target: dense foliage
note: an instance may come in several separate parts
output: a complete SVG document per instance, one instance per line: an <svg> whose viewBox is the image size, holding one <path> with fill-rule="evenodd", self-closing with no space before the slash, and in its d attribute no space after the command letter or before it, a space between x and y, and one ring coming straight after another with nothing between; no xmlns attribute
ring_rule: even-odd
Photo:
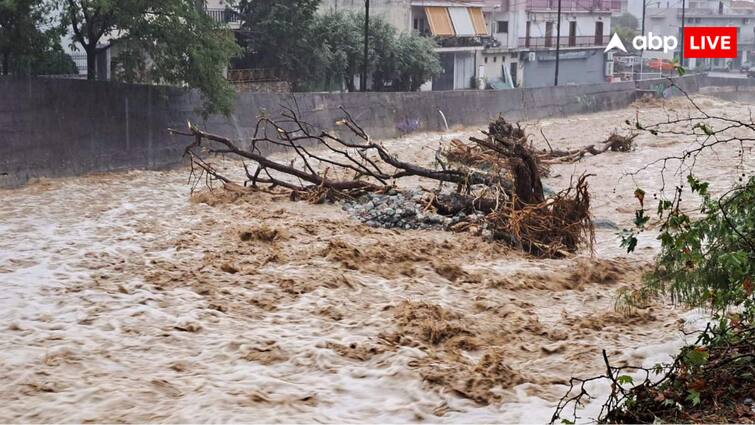
<svg viewBox="0 0 755 425"><path fill-rule="evenodd" d="M746 181L742 175L740 182L722 196L713 196L709 190L709 183L699 180L691 174L687 178L691 193L701 196L699 215L693 215L682 208L682 188L678 188L674 200L663 199L658 202L657 213L661 221L659 239L661 243L661 250L653 270L645 276L645 286L641 291L640 298L656 295L670 295L674 301L691 306L710 308L713 312L724 313L734 307L751 314L755 312L752 277L755 273L755 176ZM635 231L624 231L622 245L631 253L637 244L636 231L642 231L650 219L644 207L644 192L638 189L635 195L640 201L643 207L635 212Z"/></svg>
<svg viewBox="0 0 755 425"><path fill-rule="evenodd" d="M38 75L71 74L76 73L76 67L71 58L63 52L60 43L61 30L49 17L50 5L41 0L0 0L0 72L5 75L10 74L17 75Z"/></svg>
<svg viewBox="0 0 755 425"><path fill-rule="evenodd" d="M717 310L723 310L735 306L752 307L753 299L752 277L755 273L755 177L751 177L746 183L737 185L721 197L712 196L709 191L709 184L701 181L690 175L688 181L692 192L702 196L701 217L695 218L683 212L678 202L661 201L658 210L661 215L666 217L659 236L662 246L655 270L647 277L648 289L670 294L675 300L696 306L709 306Z"/></svg>
<svg viewBox="0 0 755 425"><path fill-rule="evenodd" d="M308 79L308 75L323 72L317 44L312 43L314 21L320 0L240 0L237 9L242 21L241 31L237 32L237 37L244 50L244 55L236 65L249 68L273 68L283 77L295 85Z"/></svg>
<svg viewBox="0 0 755 425"><path fill-rule="evenodd" d="M242 0L238 9L243 22L238 38L244 49L244 56L234 62L237 67L274 69L280 76L293 84L295 89L339 89L356 90L356 81L364 67L364 17L362 13L343 12L315 13L320 0L289 0L277 2L266 0ZM432 39L414 34L398 33L395 28L379 16L372 16L370 20L368 40L367 68L373 90L414 90L440 72L440 62Z"/></svg>

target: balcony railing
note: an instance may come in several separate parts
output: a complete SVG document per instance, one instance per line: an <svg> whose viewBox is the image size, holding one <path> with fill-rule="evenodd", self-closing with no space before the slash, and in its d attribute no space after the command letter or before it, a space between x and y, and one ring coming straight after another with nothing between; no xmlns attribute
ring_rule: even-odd
<svg viewBox="0 0 755 425"><path fill-rule="evenodd" d="M621 10L622 0L561 0L561 7L562 11L570 12L579 11L608 11ZM547 10L557 10L558 6L559 0L526 0L526 10L530 11Z"/></svg>
<svg viewBox="0 0 755 425"><path fill-rule="evenodd" d="M282 80L279 75L274 69L268 68L256 68L252 69L228 69L227 81L228 80L234 83L255 82L261 82L280 81Z"/></svg>
<svg viewBox="0 0 755 425"><path fill-rule="evenodd" d="M213 8L207 8L206 11L207 15L211 17L215 21L221 23L236 23L240 22L240 18L238 14L234 11L229 9Z"/></svg>
<svg viewBox="0 0 755 425"><path fill-rule="evenodd" d="M560 47L564 48L573 47L588 47L603 46L607 44L609 37L583 36L562 36L560 39ZM520 37L518 41L520 47L536 49L551 48L556 48L556 36L550 37Z"/></svg>

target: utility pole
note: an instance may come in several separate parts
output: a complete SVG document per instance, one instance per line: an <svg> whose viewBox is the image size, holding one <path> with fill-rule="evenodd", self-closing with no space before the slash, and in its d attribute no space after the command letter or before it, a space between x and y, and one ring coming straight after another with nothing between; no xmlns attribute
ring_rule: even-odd
<svg viewBox="0 0 755 425"><path fill-rule="evenodd" d="M684 56L684 40L685 18L685 0L682 0L682 15L681 36L680 47L679 66L683 66Z"/></svg>
<svg viewBox="0 0 755 425"><path fill-rule="evenodd" d="M646 0L643 0L642 9L642 14L641 29L641 33L644 37L645 33L645 26L646 6Z"/></svg>
<svg viewBox="0 0 755 425"><path fill-rule="evenodd" d="M645 27L646 5L646 1L648 0L643 0L642 9L641 33L644 38L645 35ZM640 52L640 72L639 79L642 80L643 78L643 70L644 66L643 62L644 56L644 48ZM634 72L634 67L633 70Z"/></svg>
<svg viewBox="0 0 755 425"><path fill-rule="evenodd" d="M368 39L369 29L369 8L370 2L369 0L365 0L365 11L364 34L364 50L363 67L362 74L360 80L360 87L361 91L366 92L367 90L368 63L368 47L369 43Z"/></svg>
<svg viewBox="0 0 755 425"><path fill-rule="evenodd" d="M561 0L558 0L557 25L556 47L556 51L555 58L556 59L555 66L555 71L554 86L558 86L559 70L559 64L560 42L560 38L561 16Z"/></svg>

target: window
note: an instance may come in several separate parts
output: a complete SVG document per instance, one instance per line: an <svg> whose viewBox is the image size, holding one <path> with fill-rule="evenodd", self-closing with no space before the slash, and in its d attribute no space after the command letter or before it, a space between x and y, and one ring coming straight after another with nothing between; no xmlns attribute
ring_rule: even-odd
<svg viewBox="0 0 755 425"><path fill-rule="evenodd" d="M487 65L488 61L488 57L485 57L484 59L484 63L486 63Z"/></svg>
<svg viewBox="0 0 755 425"><path fill-rule="evenodd" d="M603 43L603 22L599 21L595 23L595 40L594 40L596 45L602 45Z"/></svg>
<svg viewBox="0 0 755 425"><path fill-rule="evenodd" d="M497 33L508 33L508 21L498 21L497 24Z"/></svg>
<svg viewBox="0 0 755 425"><path fill-rule="evenodd" d="M525 43L525 47L530 47L530 39L531 21L526 21L526 28Z"/></svg>
<svg viewBox="0 0 755 425"><path fill-rule="evenodd" d="M546 22L545 25L545 35L544 46L547 47L552 47L553 27L553 22Z"/></svg>
<svg viewBox="0 0 755 425"><path fill-rule="evenodd" d="M572 47L576 46L576 21L570 21L569 24L569 28L568 47Z"/></svg>
<svg viewBox="0 0 755 425"><path fill-rule="evenodd" d="M496 63L497 61L497 56L493 56L493 62Z"/></svg>

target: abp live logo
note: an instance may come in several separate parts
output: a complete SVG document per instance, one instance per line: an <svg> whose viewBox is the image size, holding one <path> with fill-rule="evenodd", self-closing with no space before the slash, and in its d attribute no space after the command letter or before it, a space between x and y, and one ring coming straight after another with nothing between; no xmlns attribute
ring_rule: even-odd
<svg viewBox="0 0 755 425"><path fill-rule="evenodd" d="M684 32L684 58L737 58L737 27L685 27ZM665 53L672 51L679 45L676 36L659 36L650 32L646 35L637 35L632 41L633 47L637 50L661 50ZM614 48L627 52L618 34L614 34L605 49L606 52Z"/></svg>
<svg viewBox="0 0 755 425"><path fill-rule="evenodd" d="M737 27L684 27L684 58L737 58Z"/></svg>

